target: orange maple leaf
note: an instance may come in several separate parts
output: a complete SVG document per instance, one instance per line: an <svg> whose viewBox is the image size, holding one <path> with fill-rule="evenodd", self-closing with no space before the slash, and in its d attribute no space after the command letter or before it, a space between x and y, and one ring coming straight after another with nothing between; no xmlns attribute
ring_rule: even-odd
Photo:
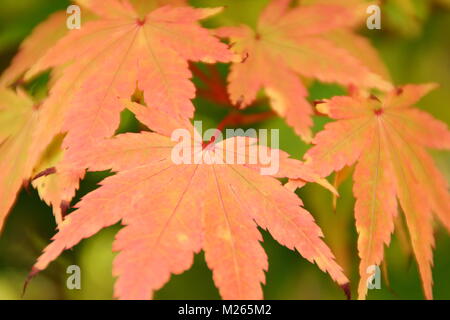
<svg viewBox="0 0 450 320"><path fill-rule="evenodd" d="M115 295L122 299L147 299L167 282L171 274L180 274L192 265L194 254L203 248L208 266L212 269L214 281L224 299L262 299L261 283L265 281L264 271L268 269L267 257L259 242L263 240L256 225L268 230L277 241L291 249L296 249L306 259L317 264L321 270L328 272L337 283L345 287L348 281L327 245L322 240L322 233L312 217L302 206L301 200L273 177L258 174L258 170L265 166L259 161L253 162L246 155L244 163L236 164L226 161L222 165L209 162L201 164L175 164L170 156L176 143L168 137L174 129L185 128L191 132L196 132L188 121L181 122L156 109L128 102L127 107L137 114L140 121L160 133L143 132L122 134L107 140L79 156L80 165L95 170L111 169L118 173L102 181L101 187L88 194L76 205L77 209L64 220L60 229L33 268L32 274L42 270L65 249L73 247L81 240L92 235L103 228L121 221L125 226L117 235L113 246L114 250L120 251L114 262L113 272L118 278L115 287ZM207 146L196 136L192 141L192 149L200 150L205 160L217 157L228 159L225 155L239 156L251 147L259 147L252 138L238 137L212 142ZM280 170L273 176L280 177L295 177L308 181L315 181L318 176L300 162L291 158L280 150ZM239 147L229 147L229 142L244 143ZM163 126L160 119L167 119ZM274 150L265 147L265 151Z"/></svg>
<svg viewBox="0 0 450 320"><path fill-rule="evenodd" d="M19 51L12 61L10 65L3 73L0 78L0 85L5 86L11 85L17 80L28 70L51 48L69 31L66 24L68 16L66 11L58 11L49 16L46 20L39 24L27 38L23 42L20 47ZM130 0L137 12L145 14L161 6L169 4L176 6L187 5L186 0ZM99 18L88 10L92 5L91 0L78 0L77 4L81 6L81 24Z"/></svg>
<svg viewBox="0 0 450 320"><path fill-rule="evenodd" d="M361 260L360 269L359 298L364 299L367 293L368 267L372 265L380 265L383 258L383 246L390 243L391 234L394 230L394 219L397 214L397 198L404 213L411 238L412 246L418 264L426 298L432 298L432 279L431 270L434 241L432 226L433 211L450 231L450 199L446 181L437 169L424 148L450 149L450 133L445 124L435 119L425 112L410 107L436 86L430 85L408 85L388 93L381 101L373 96L367 97L360 95L335 97L318 106L319 111L327 114L338 121L327 124L324 130L318 133L312 142L316 145L308 151L305 157L313 168L322 176L326 176L347 166L357 163L353 176L354 182L353 192L356 198L355 209L356 227L359 234L358 249ZM288 185L295 188L296 182L292 181Z"/></svg>
<svg viewBox="0 0 450 320"><path fill-rule="evenodd" d="M36 156L41 153L55 135L61 132L67 132L63 145L71 152L76 152L101 138L112 136L119 125L119 117L122 107L118 98L130 98L137 88L142 89L146 101L152 101L152 106L164 110L172 117L192 117L194 109L191 100L195 95L195 88L190 79L191 75L187 60L208 62L228 61L231 55L226 46L198 24L199 20L216 13L221 9L196 9L185 6L164 6L143 14L138 13L128 1L106 0L108 1L80 1L78 2L99 18L83 24L80 30L72 30L60 40L39 59L25 75L25 79L29 79L36 74L49 68L56 67L63 68L56 73L49 96L42 106L43 120L36 130L39 143L32 148L31 153Z"/></svg>
<svg viewBox="0 0 450 320"><path fill-rule="evenodd" d="M231 55L225 46L198 25L197 21L219 11L221 9L196 9L184 6L173 7L167 6L158 8L163 1L131 0L136 9L128 3L114 0L102 1L80 0L76 2L83 7L83 21L82 30L74 30L68 33L65 24L65 12L57 12L36 28L23 44L19 53L0 79L1 84L10 85L26 71L25 80L48 68L53 67L50 95L35 112L39 120L33 128L33 136L27 149L26 158L31 169L38 163L38 168L45 169L40 164L48 163L45 153L59 133L68 132L63 147L67 157L103 137L111 136L119 124L119 114L122 109L118 97L131 97L137 86L144 91L145 98L153 101L153 105L167 111L172 117L190 117L193 113L193 106L190 100L195 94L195 88L189 79L191 75L186 60L226 61ZM63 170L55 176L42 178L34 183L43 199L53 206L57 222L61 221L60 201L68 202L78 186L76 177L82 177L82 170L68 169L64 158L59 160ZM12 203L5 201L2 216L6 215ZM174 0L170 4L179 5L186 1ZM10 191L15 195L19 188ZM21 178L31 178L28 174ZM54 166L56 161L50 161Z"/></svg>
<svg viewBox="0 0 450 320"><path fill-rule="evenodd" d="M34 164L28 161L27 154L31 144L32 134L37 122L36 109L36 105L32 100L25 92L21 91L16 92L10 89L0 88L0 194L0 230L1 230L6 216L14 202L16 198L17 193L20 189L25 179L30 177Z"/></svg>
<svg viewBox="0 0 450 320"><path fill-rule="evenodd" d="M351 10L339 5L321 5L301 6L291 9L289 7L290 0L276 0L271 2L261 15L256 31L247 26L219 28L217 35L230 38L233 50L243 57L243 61L233 63L228 79L229 83L228 89L231 101L241 107L247 106L254 101L259 90L264 88L274 110L287 121L306 142L311 140L312 108L306 99L308 93L298 75L326 82L336 82L342 84L357 84L363 87L377 87L383 89L390 88L390 83L362 64L368 61L363 59L359 60L355 57L363 57L368 53L372 61L376 59L376 64L381 64L375 52L368 43L352 33L349 28L355 25L356 18ZM359 53L352 55L347 49L354 49ZM332 35L338 31L339 35Z"/></svg>
<svg viewBox="0 0 450 320"><path fill-rule="evenodd" d="M29 151L35 140L34 131L42 119L39 115L40 104L35 102L22 90L15 91L7 88L0 88L0 192L0 231L1 231L6 217L16 198L23 184L27 185L32 177L48 168L58 165L63 153L60 147L60 139L55 139L40 157L36 159L29 156ZM62 222L62 212L60 207L62 203L70 201L73 196L78 185L78 180L83 176L83 171L64 168L64 171L48 177L44 177L32 183L38 190L40 197L52 206L57 223Z"/></svg>

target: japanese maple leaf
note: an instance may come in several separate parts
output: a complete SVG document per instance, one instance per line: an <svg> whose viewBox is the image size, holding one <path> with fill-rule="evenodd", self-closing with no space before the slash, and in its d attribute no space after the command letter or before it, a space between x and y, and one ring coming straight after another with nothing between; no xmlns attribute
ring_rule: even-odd
<svg viewBox="0 0 450 320"><path fill-rule="evenodd" d="M34 159L29 156L29 151L35 139L33 132L40 121L39 112L40 105L34 101L22 90L15 91L11 89L0 88L0 232L3 226L6 216L13 205L17 195L23 184L27 184L32 177L50 167L57 166L63 153L57 139L49 146L44 154L38 159ZM73 196L83 172L79 170L68 169L49 177L44 177L34 183L37 188L42 199L53 206L55 218L58 223L62 222L61 203L68 202Z"/></svg>
<svg viewBox="0 0 450 320"><path fill-rule="evenodd" d="M315 181L317 176L299 161L290 159L286 153L280 151L280 170L272 176L262 175L257 171L265 167L248 152L241 165L227 159L224 163L210 162L215 158L224 159L240 157L249 148L259 147L252 138L238 137L204 144L197 135L192 140L192 150L200 152L205 162L197 164L176 164L172 159L172 153L177 143L169 137L174 129L185 128L190 132L195 132L189 122L181 122L154 108L128 102L128 107L136 114L141 122L159 132L126 133L107 140L79 156L80 166L88 166L90 170L112 169L118 173L102 181L101 187L88 194L76 205L78 209L67 216L53 240L35 264L32 274L42 270L65 249L73 247L81 240L94 234L103 228L121 221L125 227L118 233L114 242L113 249L120 252L114 261L113 274L118 277L115 287L115 295L122 299L148 299L169 280L171 274L180 274L192 265L194 253L204 250L207 264L212 269L214 281L224 299L262 299L261 283L265 281L264 271L268 268L267 257L259 242L263 240L256 226L267 229L277 241L291 249L296 249L304 258L315 263L343 287L349 282L335 261L333 255L322 239L322 233L312 217L302 206L301 200L273 177L295 176L306 181ZM267 152L274 149L260 146ZM230 142L236 143L234 148L228 146Z"/></svg>
<svg viewBox="0 0 450 320"><path fill-rule="evenodd" d="M264 88L274 110L288 122L305 141L311 140L312 109L306 98L308 93L299 76L317 79L324 82L336 82L340 84L357 84L363 87L389 88L390 84L374 73L346 49L348 45L342 45L327 38L330 33L339 30L351 33L348 29L355 25L356 19L352 11L340 5L321 5L302 6L289 9L290 0L273 0L260 16L256 31L247 26L222 28L217 31L219 35L230 38L234 51L243 57L243 61L233 63L228 79L229 83L228 90L232 102L244 108L254 101L259 90ZM364 51L371 51L372 56L376 55L365 42Z"/></svg>
<svg viewBox="0 0 450 320"><path fill-rule="evenodd" d="M4 220L15 200L17 192L19 191L25 179L29 178L32 172L33 166L27 159L27 153L31 143L32 133L36 125L36 119L35 105L31 98L23 91L16 92L10 89L0 88L0 191L0 231L3 225Z"/></svg>
<svg viewBox="0 0 450 320"><path fill-rule="evenodd" d="M450 199L446 182L435 166L432 159L426 152L426 148L450 149L450 133L445 124L435 119L428 114L411 106L431 90L435 85L426 85L408 85L388 93L381 101L373 96L367 97L360 95L335 97L318 106L319 110L337 121L326 125L323 131L318 133L312 142L316 145L308 151L305 157L310 160L310 164L321 176L327 176L333 171L338 171L345 167L357 163L353 176L354 184L353 191L356 199L355 208L356 227L359 234L358 249L361 260L360 269L359 298L364 299L367 293L368 267L372 265L379 265L383 258L383 246L390 243L391 234L394 230L394 219L397 214L397 199L404 213L411 238L412 247L418 264L426 298L432 298L432 250L434 243L432 224L433 220L432 211L438 216L449 231L450 229ZM290 183L295 186L295 182Z"/></svg>
<svg viewBox="0 0 450 320"><path fill-rule="evenodd" d="M0 159L3 169L14 164L14 170L4 169L0 174L3 188L0 209L0 230L22 184L28 184L32 177L49 171L49 168L58 166L63 154L59 137L55 136L58 131L58 124L53 121L42 121L42 103L36 103L24 92L20 90L16 93L12 90L2 89L2 107L0 113L3 128L7 130L18 124L22 129L8 132L8 143L3 146ZM48 19L37 26L21 45L20 49L8 68L3 72L0 78L0 86L5 87L21 81L24 73L35 64L37 60L49 50L62 37L68 32L66 24L67 14L64 10L50 15ZM82 177L83 171L64 170L64 173L57 173L50 176L44 176L32 183L37 189L40 197L48 204L53 206L53 212L58 225L62 220L62 207L71 200L78 186L78 179ZM37 138L35 131L45 122L47 126L46 130L54 132L43 139ZM83 21L93 20L93 15L83 8ZM33 152L34 146L38 146L39 152ZM6 94L9 98L5 99Z"/></svg>
<svg viewBox="0 0 450 320"><path fill-rule="evenodd" d="M38 27L23 44L19 53L0 79L0 83L10 85L31 67L24 80L43 70L53 66L50 95L36 111L40 121L36 122L27 152L27 159L32 168L36 163L41 170L43 163L50 163L46 150L60 133L68 131L63 147L67 156L87 147L103 136L111 136L119 124L119 114L122 108L117 99L122 96L131 96L137 86L144 90L144 96L154 102L154 106L164 109L172 116L188 117L192 115L193 107L190 100L195 94L195 88L189 80L190 74L186 60L225 61L230 55L225 46L198 25L197 20L217 12L217 9L195 9L188 7L162 7L147 13L164 2L179 5L184 1L153 1L133 0L136 10L128 2L79 0L77 3L83 6L83 21L82 30L74 30L59 40L67 32L65 24L65 13L56 13ZM75 178L83 176L83 168L59 171L56 176L41 178L34 183L45 201L53 206L57 220L62 220L60 207L65 205L78 186ZM6 205L3 211L5 215L10 205ZM39 61L35 61L40 54L45 54ZM58 164L66 159L59 156Z"/></svg>
<svg viewBox="0 0 450 320"><path fill-rule="evenodd" d="M63 147L75 153L102 138L112 136L118 126L120 113L122 107L118 98L130 98L137 87L144 92L145 101L152 101L152 106L164 110L172 117L192 117L194 109L191 100L195 94L195 88L189 79L191 75L187 60L212 62L219 61L228 61L231 55L226 46L198 24L198 20L218 12L218 9L196 9L185 6L168 6L160 7L143 15L138 13L128 1L106 0L108 1L80 1L81 4L99 17L95 20L83 24L80 30L72 30L55 44L26 74L25 79L51 67L65 67L55 75L49 97L42 106L43 121L35 131L40 143L32 148L31 152L36 155L41 153L43 148L58 133L67 132Z"/></svg>
<svg viewBox="0 0 450 320"><path fill-rule="evenodd" d="M69 14L65 11L58 11L49 16L46 20L39 24L27 38L23 42L20 47L19 51L7 69L3 73L0 78L0 85L5 86L10 85L16 81L40 59L51 48L69 31L66 24ZM187 4L185 0L130 0L137 12L145 14L150 11L167 4L180 6ZM81 23L94 20L98 18L88 9L92 2L91 0L78 0L77 4L81 6Z"/></svg>

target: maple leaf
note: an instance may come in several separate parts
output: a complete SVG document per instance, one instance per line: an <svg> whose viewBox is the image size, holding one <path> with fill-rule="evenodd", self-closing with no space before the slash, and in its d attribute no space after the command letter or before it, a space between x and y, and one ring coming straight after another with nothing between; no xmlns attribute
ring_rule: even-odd
<svg viewBox="0 0 450 320"><path fill-rule="evenodd" d="M50 109L47 102L43 108L42 103L34 103L23 91L19 91L19 96L16 100L29 101L25 104L34 104L35 108L25 108L29 111L22 114L22 120L17 119L16 121L25 121L28 117L30 124L25 128L9 133L8 140L21 145L20 155L16 152L16 159L27 164L16 166L15 182L7 187L8 192L3 193L0 207L0 231L4 220L13 203L23 183L27 186L32 177L40 178L31 184L38 190L38 194L45 202L53 207L53 211L57 224L62 223L63 213L78 187L78 179L82 178L84 171L64 168L63 173L57 172L62 158L61 138L57 136L61 126L54 117L46 118L60 106L53 104ZM66 25L67 13L64 11L59 11L49 16L44 22L40 23L22 43L18 53L13 59L10 65L2 74L0 78L0 86L4 87L21 83L23 74L28 70L52 47L69 31ZM0 118L6 119L14 113L23 110L6 100L3 105ZM49 86L53 85L63 71L63 68L56 68L52 73ZM94 19L92 13L83 8L82 22ZM5 155L0 161L14 163L13 157ZM40 129L47 133L44 137L35 132ZM12 97L15 92L6 90L2 91ZM2 178L6 179L8 171L2 171ZM27 135L26 141L22 136Z"/></svg>
<svg viewBox="0 0 450 320"><path fill-rule="evenodd" d="M445 124L435 119L425 112L410 107L436 86L430 85L408 85L388 93L381 101L373 96L368 97L358 94L351 96L339 96L318 105L319 110L337 121L327 124L324 130L318 133L312 142L316 145L306 153L305 157L322 177L356 163L353 177L354 183L353 192L356 198L355 209L356 227L359 234L358 249L361 260L360 269L359 298L364 299L367 293L368 266L380 264L383 258L383 246L389 244L394 227L394 219L397 214L397 199L404 213L411 238L412 247L418 264L426 298L432 298L432 279L431 270L434 241L432 226L432 211L438 216L449 231L450 229L450 198L445 180L435 166L432 159L424 148L450 149L450 133ZM295 188L295 180L287 186Z"/></svg>
<svg viewBox="0 0 450 320"><path fill-rule="evenodd" d="M113 272L118 278L115 287L115 295L122 299L147 299L167 282L172 273L180 274L192 265L194 253L204 250L206 262L213 272L213 277L223 299L262 299L261 283L265 281L264 271L268 269L267 257L259 242L263 240L256 226L267 229L278 242L293 250L297 250L304 258L316 264L339 284L345 287L348 281L335 261L332 253L322 240L322 233L312 217L302 206L301 200L273 177L260 175L258 171L266 165L254 160L247 148L260 147L270 153L271 149L257 145L253 138L235 137L221 141L215 141L205 146L188 121L177 121L158 109L127 102L127 107L137 114L139 121L160 132L125 133L107 140L80 155L79 161L91 171L110 169L118 173L103 180L100 187L87 195L76 205L78 209L66 217L60 229L33 268L32 275L43 269L65 249L73 247L81 240L92 235L103 228L121 221L125 226L116 236L113 249L120 252L114 261ZM168 137L174 129L185 128L195 135L190 149L201 153L205 162L200 164L175 164L170 157L177 143ZM280 169L274 176L279 177L292 176L309 181L317 180L317 175L297 160L290 159L286 153L280 151ZM226 160L223 164L207 162L214 158L225 160L230 154L233 161ZM241 164L235 164L236 158L245 153L245 161ZM166 119L164 126L159 119Z"/></svg>
<svg viewBox="0 0 450 320"><path fill-rule="evenodd" d="M186 6L174 7L166 6L158 8L164 1L132 1L137 11L127 2L81 0L77 2L83 7L83 30L73 30L60 39L67 32L64 12L56 13L38 27L23 44L19 53L2 76L0 83L10 85L27 70L24 79L28 80L41 71L53 67L50 95L37 110L36 115L40 120L33 129L33 138L26 154L30 166L44 170L43 163L49 163L48 155L43 155L60 133L69 131L62 147L66 149L64 157L53 154L51 158L58 157L58 163L63 169L54 176L41 178L35 182L41 196L47 203L52 204L57 221L61 221L61 206L68 202L78 186L75 177L82 177L84 168L69 168L67 160L71 152L86 148L97 139L113 134L118 125L121 108L118 98L131 96L138 85L144 92L145 98L153 102L155 106L170 112L170 116L192 117L193 106L190 100L195 94L195 88L189 80L191 74L186 60L226 61L230 54L225 46L198 25L197 20L216 13L219 9L194 9ZM167 1L175 5L181 5L184 1ZM38 56L43 54L42 58L37 61ZM3 211L7 213L8 204Z"/></svg>
<svg viewBox="0 0 450 320"><path fill-rule="evenodd" d="M21 45L18 53L14 58L9 67L3 73L0 78L0 86L8 86L12 84L17 80L28 70L51 48L69 31L66 24L68 16L67 11L59 11L52 14L43 22L38 25L29 36L25 39ZM144 14L161 6L169 4L176 6L187 5L186 0L130 0L138 13ZM94 20L97 18L93 13L89 11L89 4L93 1L87 0L78 0L76 3L82 7L81 24Z"/></svg>
<svg viewBox="0 0 450 320"><path fill-rule="evenodd" d="M67 152L76 152L101 138L112 136L119 123L119 116L122 108L118 98L130 98L137 87L144 92L145 99L174 117L191 117L194 109L191 100L195 94L195 88L189 79L191 75L188 66L187 60L212 62L219 61L228 61L231 55L226 46L198 24L198 20L216 13L221 9L196 9L184 6L173 7L169 6L160 7L141 16L128 1L107 0L109 1L80 1L79 3L98 16L95 20L83 24L81 30L72 30L52 47L25 75L25 79L29 79L39 72L54 67L65 68L58 72L48 98L42 106L42 122L36 130L39 143L31 148L31 152L36 158L59 132L67 132L63 147L68 148Z"/></svg>
<svg viewBox="0 0 450 320"><path fill-rule="evenodd" d="M346 49L353 41L345 41L346 45L341 45L339 41L332 41L328 38L330 33L342 29L349 33L348 29L354 26L356 19L352 11L340 5L321 5L302 6L289 9L290 0L277 0L271 2L262 13L256 31L246 26L220 28L216 33L221 36L230 38L233 50L244 58L242 62L233 63L228 79L229 83L228 90L232 102L244 108L254 101L259 90L264 88L274 110L287 121L306 142L311 140L312 108L306 99L308 93L298 75L316 79L325 82L336 82L340 84L357 84L363 87L377 87L383 89L390 88L390 83L374 73ZM352 45L366 52L370 50L371 57L377 57L375 51L358 39L358 44Z"/></svg>
<svg viewBox="0 0 450 320"><path fill-rule="evenodd" d="M29 151L35 139L34 131L40 121L39 112L40 104L36 103L22 90L14 90L0 87L0 196L0 232L3 226L5 219L16 198L23 184L27 185L32 177L50 167L58 166L63 153L60 147L61 139L54 139L41 158L37 159L30 158ZM78 185L78 179L82 177L83 171L64 168L61 173L54 174L50 177L44 177L32 183L38 190L40 196L49 204L53 206L53 211L58 224L62 221L61 203L70 201Z"/></svg>
<svg viewBox="0 0 450 320"><path fill-rule="evenodd" d="M31 175L33 167L27 160L27 153L31 143L32 133L36 124L36 119L35 105L31 98L24 92L20 90L16 92L12 90L4 88L0 88L0 191L0 229L1 231L6 216L14 202L17 194L21 187L23 182Z"/></svg>

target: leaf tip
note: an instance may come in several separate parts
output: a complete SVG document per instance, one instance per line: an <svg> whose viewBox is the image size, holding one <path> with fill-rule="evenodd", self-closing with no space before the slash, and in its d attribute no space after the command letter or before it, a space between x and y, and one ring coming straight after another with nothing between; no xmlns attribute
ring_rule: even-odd
<svg viewBox="0 0 450 320"><path fill-rule="evenodd" d="M200 19L205 19L218 14L222 12L225 8L226 10L226 6L218 6L220 7L206 8L201 8L201 14Z"/></svg>
<svg viewBox="0 0 450 320"><path fill-rule="evenodd" d="M27 287L30 282L41 270L33 266L26 279L23 286L22 293L22 298L23 298L26 292Z"/></svg>
<svg viewBox="0 0 450 320"><path fill-rule="evenodd" d="M63 200L63 202L62 200L60 204L61 216L62 220L64 219L67 214L67 212L70 207L70 202L68 201Z"/></svg>
<svg viewBox="0 0 450 320"><path fill-rule="evenodd" d="M351 300L352 296L351 298L351 292L350 283L348 282L342 285L340 285L341 289L343 290L345 295L347 299L347 300Z"/></svg>

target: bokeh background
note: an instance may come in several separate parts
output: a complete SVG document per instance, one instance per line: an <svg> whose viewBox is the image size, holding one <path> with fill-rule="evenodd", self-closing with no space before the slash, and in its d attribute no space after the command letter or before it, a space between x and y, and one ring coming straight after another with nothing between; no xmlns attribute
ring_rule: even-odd
<svg viewBox="0 0 450 320"><path fill-rule="evenodd" d="M390 71L395 84L437 82L442 86L422 100L418 105L446 123L450 124L450 0L382 0L382 30L361 29L361 33L371 39ZM112 299L114 279L110 273L114 255L110 249L115 234L120 228L120 224L104 230L65 253L46 270L32 280L23 299ZM23 284L32 265L55 231L55 225L51 210L41 200L33 188L21 192L0 236L0 299L21 299ZM345 299L342 291L322 272L297 254L277 244L267 232L263 231L264 245L270 263L264 293L266 299ZM351 279L354 294L358 279L358 262L353 212L352 182L349 178L340 188L341 196L334 211L331 194L313 183L297 192L324 231L326 240ZM19 44L39 22L55 11L67 8L70 2L62 0L1 0L0 5L0 72L6 68L17 51ZM393 237L391 245L386 251L381 290L369 290L368 299L423 299L418 271L408 243L408 235L399 228ZM192 268L183 274L173 276L168 284L156 294L156 299L220 299L202 254L198 254ZM206 22L207 26L246 24L254 25L261 10L268 0L192 0L192 5L203 6L227 5L225 12ZM434 294L436 299L450 299L450 235L436 223L436 244L433 273L434 279ZM307 147L281 119L271 119L255 125L255 127L280 129L280 147L300 159ZM203 120L207 127L215 127L228 112L228 108L197 97L195 104L197 108L196 119ZM309 88L311 100L329 97L345 93L345 89L337 86L311 82ZM81 267L82 290L68 290L66 286L66 268L74 263ZM109 173L90 173L83 182L74 202L94 188ZM437 164L450 181L450 156L448 152L432 152ZM46 95L46 76L27 85L27 90L37 97ZM139 126L130 114L123 113L120 131L137 131ZM314 131L319 130L327 120L316 116ZM218 67L224 75L228 67L223 65ZM260 106L257 111L268 110L267 106ZM397 223L401 226L405 222L400 219ZM198 86L203 84L196 79Z"/></svg>

